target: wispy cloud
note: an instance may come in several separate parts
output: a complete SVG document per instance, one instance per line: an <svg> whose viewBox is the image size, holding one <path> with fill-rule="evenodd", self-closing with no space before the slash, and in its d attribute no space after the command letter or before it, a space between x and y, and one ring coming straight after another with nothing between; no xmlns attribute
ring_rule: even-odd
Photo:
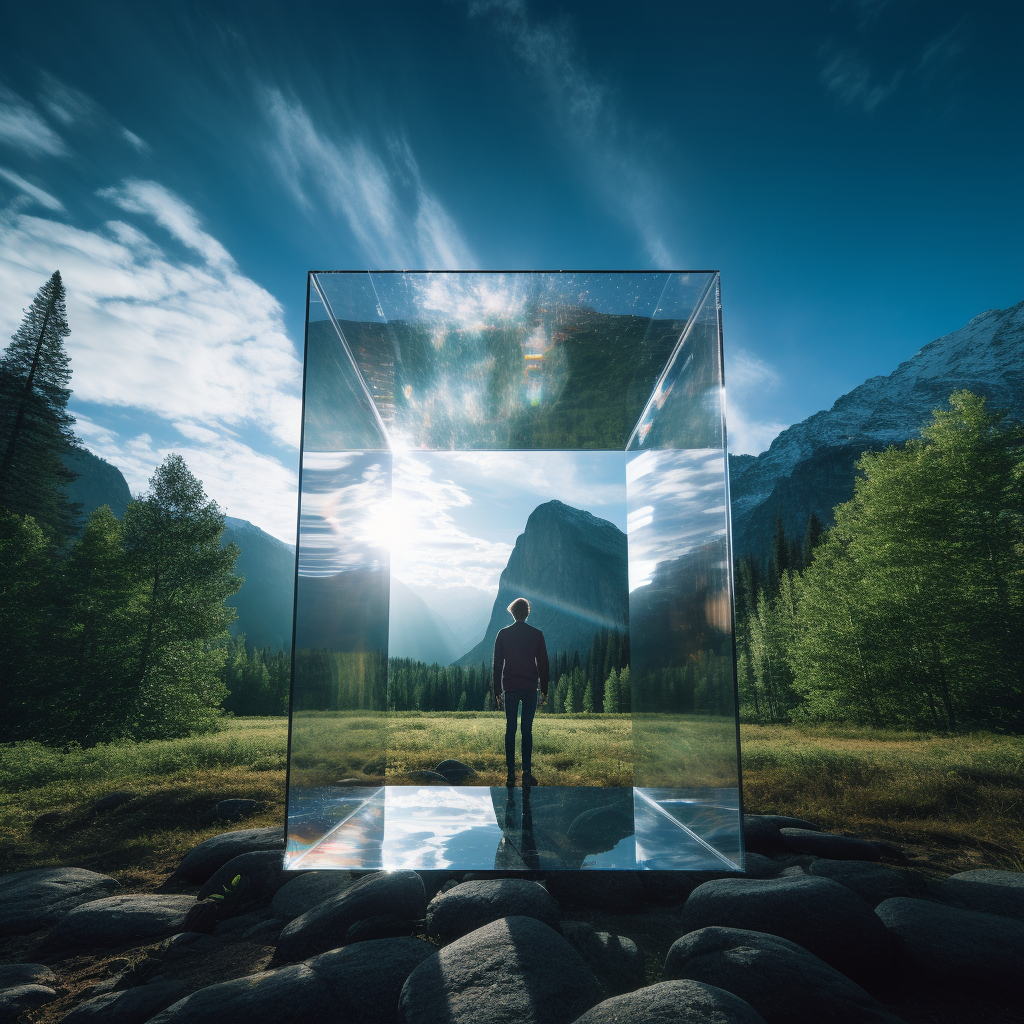
<svg viewBox="0 0 1024 1024"><path fill-rule="evenodd" d="M33 106L11 91L0 87L0 142L34 156L65 156L68 152L65 142L40 115Z"/></svg>
<svg viewBox="0 0 1024 1024"><path fill-rule="evenodd" d="M640 147L617 108L613 92L590 73L566 22L545 22L532 18L524 0L469 0L469 15L488 19L509 43L533 80L539 83L548 97L550 108L564 137L572 141L584 159L588 175L614 215L636 232L645 254L655 268L669 269L677 265L662 230L666 191L651 167L636 156Z"/></svg>
<svg viewBox="0 0 1024 1024"><path fill-rule="evenodd" d="M820 48L818 57L821 65L820 78L826 89L845 105L869 113L896 91L903 77L903 69L897 70L887 82L882 82L864 58L855 51L848 49L837 49L829 43Z"/></svg>
<svg viewBox="0 0 1024 1024"><path fill-rule="evenodd" d="M726 364L727 420L729 447L730 453L756 455L766 450L774 439L788 424L751 417L747 411L751 405L760 404L765 395L777 389L781 382L778 372L761 358L741 348L726 349Z"/></svg>
<svg viewBox="0 0 1024 1024"><path fill-rule="evenodd" d="M153 423L146 433L118 433L79 415L79 434L127 474L131 486L139 490L167 450L181 451L214 498L233 515L249 519L286 541L294 535L295 474L288 456L280 460L260 452L246 441L263 438L258 447L298 447L300 362L284 328L282 309L274 297L242 273L222 245L203 230L198 216L184 201L156 182L129 181L102 194L123 211L138 216L137 225L114 219L92 231L10 210L0 216L0 292L16 299L0 308L0 328L9 334L17 327L18 306L24 306L53 270L59 268L67 288L74 395L72 405L99 406Z"/></svg>
<svg viewBox="0 0 1024 1024"><path fill-rule="evenodd" d="M315 123L302 103L286 98L277 88L263 91L263 105L274 136L266 151L277 173L297 202L313 216L321 217L324 210L344 218L368 262L382 269L473 269L477 262L453 218L425 183L408 142L401 138L391 145L386 159L363 138L336 138Z"/></svg>
<svg viewBox="0 0 1024 1024"><path fill-rule="evenodd" d="M60 200L44 190L32 184L10 169L0 167L0 176L22 192L25 196L48 209L56 211L62 211L64 207Z"/></svg>

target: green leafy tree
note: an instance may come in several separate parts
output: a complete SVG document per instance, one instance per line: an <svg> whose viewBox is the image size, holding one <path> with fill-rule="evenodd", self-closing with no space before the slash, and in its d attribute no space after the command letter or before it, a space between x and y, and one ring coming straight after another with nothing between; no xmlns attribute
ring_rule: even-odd
<svg viewBox="0 0 1024 1024"><path fill-rule="evenodd" d="M582 708L583 712L590 713L594 713L594 702L593 685L592 680L588 679L584 691L582 699Z"/></svg>
<svg viewBox="0 0 1024 1024"><path fill-rule="evenodd" d="M612 669L605 683L604 692L604 713L613 714L618 713L619 703L619 673L617 669Z"/></svg>
<svg viewBox="0 0 1024 1024"><path fill-rule="evenodd" d="M74 534L80 506L70 503L65 487L76 476L65 467L64 458L77 443L72 428L75 420L65 410L71 393L67 386L71 373L64 340L70 332L65 309L65 291L58 271L38 291L20 326L0 358L0 505L18 514L28 514L60 544Z"/></svg>

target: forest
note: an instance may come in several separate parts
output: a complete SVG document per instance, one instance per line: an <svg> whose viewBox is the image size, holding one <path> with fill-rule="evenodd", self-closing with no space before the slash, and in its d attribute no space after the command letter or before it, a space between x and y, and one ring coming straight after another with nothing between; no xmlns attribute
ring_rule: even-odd
<svg viewBox="0 0 1024 1024"><path fill-rule="evenodd" d="M878 728L1020 732L1024 727L1024 428L971 392L959 391L935 412L919 438L860 458L853 500L837 507L829 530L812 515L803 538L787 538L779 516L768 562L745 556L736 561L736 656L740 716L756 724L843 722ZM83 517L67 496L66 456L79 445L67 407L71 369L63 341L69 334L61 274L55 273L40 290L0 360L0 697L0 743L32 740L58 746L179 737L216 730L224 717L287 714L291 674L290 653L253 648L227 631L236 615L229 602L243 582L234 570L239 548L221 544L225 518L179 455L169 454L119 520L104 506ZM587 653L560 651L553 658L547 714L664 712L732 714L731 657L721 645L631 681L628 634L601 631ZM296 707L306 710L483 711L493 708L490 666L446 667L369 654L345 655L313 650L296 652Z"/></svg>

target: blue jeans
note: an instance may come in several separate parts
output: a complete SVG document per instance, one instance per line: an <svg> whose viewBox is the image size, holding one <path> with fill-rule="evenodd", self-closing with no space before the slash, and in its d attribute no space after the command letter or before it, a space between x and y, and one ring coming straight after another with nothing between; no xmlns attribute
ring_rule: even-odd
<svg viewBox="0 0 1024 1024"><path fill-rule="evenodd" d="M531 773L532 751L532 725L538 702L538 690L533 690L504 692L503 697L506 716L505 751L508 775L513 775L515 771L515 737L517 725L517 718L520 701L522 705L521 727L522 739L522 762L524 775Z"/></svg>

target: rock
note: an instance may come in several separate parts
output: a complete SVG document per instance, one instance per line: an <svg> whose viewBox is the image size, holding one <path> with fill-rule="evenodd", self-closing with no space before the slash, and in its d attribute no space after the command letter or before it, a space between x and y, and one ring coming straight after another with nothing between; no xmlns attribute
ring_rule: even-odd
<svg viewBox="0 0 1024 1024"><path fill-rule="evenodd" d="M45 965L29 963L0 964L0 990L25 985L40 985L50 987L57 987L57 977L49 967Z"/></svg>
<svg viewBox="0 0 1024 1024"><path fill-rule="evenodd" d="M772 878L780 873L780 865L766 856L748 852L745 856L745 870L741 873L725 871L718 872L664 871L639 871L639 878L646 902L655 906L663 906L684 902L693 890L706 881L722 878Z"/></svg>
<svg viewBox="0 0 1024 1024"><path fill-rule="evenodd" d="M879 861L882 853L876 845L866 840L797 828L782 828L780 832L788 848L796 852L810 854L819 857L849 860Z"/></svg>
<svg viewBox="0 0 1024 1024"><path fill-rule="evenodd" d="M458 883L458 879L454 878L453 871L442 869L436 870L417 870L417 874L421 877L424 885L425 893L428 903L448 882L447 888L451 888Z"/></svg>
<svg viewBox="0 0 1024 1024"><path fill-rule="evenodd" d="M468 778L476 776L476 771L469 765L455 759L446 759L436 766L435 772L441 775L452 785L460 785Z"/></svg>
<svg viewBox="0 0 1024 1024"><path fill-rule="evenodd" d="M814 1024L826 1020L834 1024L900 1024L899 1020L854 982L794 942L766 933L730 928L706 927L683 936L672 945L666 959L664 977L668 979L688 979L719 987L733 993L748 1003L770 1024Z"/></svg>
<svg viewBox="0 0 1024 1024"><path fill-rule="evenodd" d="M564 921L561 925L562 932L577 950L601 984L603 992L608 996L621 994L643 986L646 980L644 958L643 954L631 939L607 932L598 932L590 925L582 922Z"/></svg>
<svg viewBox="0 0 1024 1024"><path fill-rule="evenodd" d="M801 819L777 815L743 815L744 847L746 851L764 855L788 850L787 846L781 835L780 828L799 828L811 831L820 831L819 826Z"/></svg>
<svg viewBox="0 0 1024 1024"><path fill-rule="evenodd" d="M248 1021L264 1021L276 1024L308 1024L312 1020L338 1020L336 1003L325 981L306 964L293 964L277 970L263 972L203 988L180 1000L149 1019L148 1024L235 1024Z"/></svg>
<svg viewBox="0 0 1024 1024"><path fill-rule="evenodd" d="M545 923L557 930L560 913L559 905L543 886L536 882L523 879L495 879L465 882L434 898L426 909L427 934L446 944L499 918L513 916L532 917Z"/></svg>
<svg viewBox="0 0 1024 1024"><path fill-rule="evenodd" d="M415 969L437 956L436 948L422 940L404 937L362 942L323 954L308 961L308 965L324 980L332 994L340 1011L331 1019L346 1024L395 1024L400 995L407 979Z"/></svg>
<svg viewBox="0 0 1024 1024"><path fill-rule="evenodd" d="M643 907L645 900L639 872L633 871L550 871L547 877L547 889L562 907L575 907L619 913L636 912Z"/></svg>
<svg viewBox="0 0 1024 1024"><path fill-rule="evenodd" d="M249 913L227 918L217 924L212 933L217 937L231 941L232 937L239 938L245 931L263 922L260 914Z"/></svg>
<svg viewBox="0 0 1024 1024"><path fill-rule="evenodd" d="M298 961L342 945L348 930L356 921L387 914L414 920L422 918L427 910L422 879L413 871L376 872L359 879L338 895L326 900L290 922L282 931L275 956L281 961Z"/></svg>
<svg viewBox="0 0 1024 1024"><path fill-rule="evenodd" d="M567 831L567 837L572 847L578 852L597 853L610 851L623 839L634 833L634 820L631 806L628 810L617 804L610 804L605 806L588 808L574 818Z"/></svg>
<svg viewBox="0 0 1024 1024"><path fill-rule="evenodd" d="M290 920L297 917L325 901L339 894L350 886L354 879L349 872L342 870L310 871L290 878L294 873L286 872L288 879L272 898L270 909L274 916Z"/></svg>
<svg viewBox="0 0 1024 1024"><path fill-rule="evenodd" d="M179 931L189 911L196 901L192 896L123 895L109 897L78 906L60 920L44 941L42 948L48 951L73 947L98 947L113 946L157 939Z"/></svg>
<svg viewBox="0 0 1024 1024"><path fill-rule="evenodd" d="M284 834L280 826L233 831L212 837L193 849L182 861L169 880L190 882L203 884L221 867L233 858L245 853L261 850L284 850Z"/></svg>
<svg viewBox="0 0 1024 1024"><path fill-rule="evenodd" d="M25 1011L39 1007L57 998L58 994L53 988L37 984L24 984L0 990L0 1024L12 1024Z"/></svg>
<svg viewBox="0 0 1024 1024"><path fill-rule="evenodd" d="M111 877L76 867L61 867L29 870L0 875L0 936L27 934L52 925L78 905L110 895L111 891L120 887L118 882Z"/></svg>
<svg viewBox="0 0 1024 1024"><path fill-rule="evenodd" d="M95 813L103 813L109 811L126 803L135 798L136 794L128 791L115 791L97 798L92 805L91 810Z"/></svg>
<svg viewBox="0 0 1024 1024"><path fill-rule="evenodd" d="M229 798L219 802L200 816L200 821L205 824L217 821L233 821L252 816L260 811L265 807L265 802L256 800L236 798Z"/></svg>
<svg viewBox="0 0 1024 1024"><path fill-rule="evenodd" d="M62 1019L61 1024L143 1024L155 1015L187 996L190 990L184 982L176 980L165 980L102 995L88 1000L77 1007L67 1016Z"/></svg>
<svg viewBox="0 0 1024 1024"><path fill-rule="evenodd" d="M393 915L380 915L355 922L347 931L344 940L345 945L359 942L398 937L409 937L413 928L409 920Z"/></svg>
<svg viewBox="0 0 1024 1024"><path fill-rule="evenodd" d="M196 933L205 934L212 933L221 920L225 913L226 909L223 902L211 899L205 899L195 903L180 926L183 933L190 934Z"/></svg>
<svg viewBox="0 0 1024 1024"><path fill-rule="evenodd" d="M955 874L945 880L938 886L937 895L944 902L966 909L1024 920L1024 873L992 869L976 869Z"/></svg>
<svg viewBox="0 0 1024 1024"><path fill-rule="evenodd" d="M568 1024L602 998L599 983L572 944L535 918L513 916L492 922L452 942L412 971L402 990L397 1017L401 1024L528 1024Z"/></svg>
<svg viewBox="0 0 1024 1024"><path fill-rule="evenodd" d="M575 1024L692 1024L765 1024L764 1020L752 1007L737 996L720 988L690 980L670 980L608 999L594 1007L577 1019Z"/></svg>
<svg viewBox="0 0 1024 1024"><path fill-rule="evenodd" d="M441 784L448 785L450 784L444 775L437 772L426 770L417 770L406 773L406 778L411 781L422 784Z"/></svg>
<svg viewBox="0 0 1024 1024"><path fill-rule="evenodd" d="M889 897L913 895L920 888L912 878L899 871L876 864L858 860L840 860L818 859L809 867L809 875L829 878L844 885L856 893L873 908Z"/></svg>
<svg viewBox="0 0 1024 1024"><path fill-rule="evenodd" d="M276 946L281 930L287 922L277 918L272 918L252 925L240 936L243 940L259 944Z"/></svg>
<svg viewBox="0 0 1024 1024"><path fill-rule="evenodd" d="M30 827L33 832L45 832L56 826L60 825L64 821L65 815L63 811L52 811L39 816L35 819Z"/></svg>
<svg viewBox="0 0 1024 1024"><path fill-rule="evenodd" d="M928 981L969 991L986 990L999 993L1018 1002L1024 993L1024 924L1011 918L953 907L924 900L899 897L886 900L876 908L875 913L890 931L897 952L913 971Z"/></svg>
<svg viewBox="0 0 1024 1024"><path fill-rule="evenodd" d="M724 879L707 882L694 891L683 908L681 922L685 933L709 926L717 926L763 932L789 939L869 989L887 981L893 965L893 953L889 936L867 904L845 886L826 878L805 876L764 880L742 879Z"/></svg>
<svg viewBox="0 0 1024 1024"><path fill-rule="evenodd" d="M231 888L232 880L237 876L242 876L236 890L241 900L255 900L273 895L289 879L283 868L283 856L280 850L262 850L243 854L233 858L215 872L204 884L197 895L197 899L202 900L217 893L224 894L224 887Z"/></svg>

